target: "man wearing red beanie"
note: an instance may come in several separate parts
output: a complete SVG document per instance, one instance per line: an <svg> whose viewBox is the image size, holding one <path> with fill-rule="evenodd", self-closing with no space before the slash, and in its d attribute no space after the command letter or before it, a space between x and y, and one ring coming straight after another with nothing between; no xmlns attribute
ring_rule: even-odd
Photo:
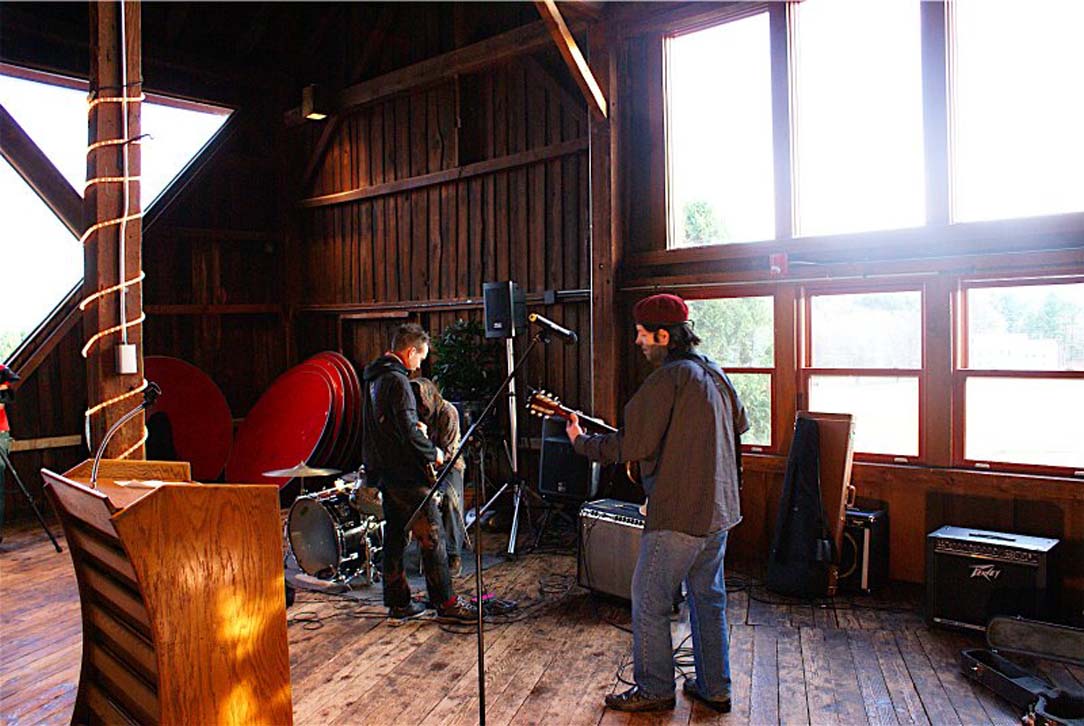
<svg viewBox="0 0 1084 726"><path fill-rule="evenodd" d="M632 585L634 687L605 697L607 707L621 711L667 710L675 707L673 650L669 617L675 592L684 580L688 596L696 676L684 681L683 693L722 713L730 710L730 666L723 564L728 531L740 522L739 481L740 435L749 429L745 410L730 381L719 366L694 350L700 341L688 320L688 307L678 295L660 294L643 299L634 308L638 345L647 359L657 367L625 406L624 428L611 435L586 435L573 414L566 430L577 453L604 463L638 461L648 501L646 523Z"/></svg>

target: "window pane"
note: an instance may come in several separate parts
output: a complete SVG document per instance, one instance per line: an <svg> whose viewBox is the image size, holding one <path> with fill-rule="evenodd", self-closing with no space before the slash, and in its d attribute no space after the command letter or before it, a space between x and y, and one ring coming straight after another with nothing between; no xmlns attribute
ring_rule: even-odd
<svg viewBox="0 0 1084 726"><path fill-rule="evenodd" d="M728 373L746 410L750 425L750 430L742 436L742 443L763 446L771 446L771 374Z"/></svg>
<svg viewBox="0 0 1084 726"><path fill-rule="evenodd" d="M1084 380L1062 379L1036 379L971 377L966 382L966 409L965 456L968 460L1003 462L1084 468L1084 438L1081 434L1081 413L1084 409Z"/></svg>
<svg viewBox="0 0 1084 726"><path fill-rule="evenodd" d="M83 277L83 250L78 241L11 166L5 160L0 162L0 196L4 201L4 209L11 212L0 215L0 268L4 272L0 290L0 361L6 360L9 355Z"/></svg>
<svg viewBox="0 0 1084 726"><path fill-rule="evenodd" d="M812 331L811 352L814 367L835 368L883 368L916 369L921 367L921 293L917 291L902 292L812 296Z"/></svg>
<svg viewBox="0 0 1084 726"><path fill-rule="evenodd" d="M918 455L918 379L913 377L827 376L813 375L809 382L810 411L853 414L855 424L855 450L860 452L912 456Z"/></svg>
<svg viewBox="0 0 1084 726"><path fill-rule="evenodd" d="M695 325L695 331L702 340L700 350L726 368L733 367L774 368L774 318L773 297L732 298L688 301L691 319Z"/></svg>
<svg viewBox="0 0 1084 726"><path fill-rule="evenodd" d="M867 0L808 0L794 7L797 17L795 100L796 204L799 235L829 234L919 226L925 224L925 189L921 94L920 14L918 2L871 2Z"/></svg>
<svg viewBox="0 0 1084 726"><path fill-rule="evenodd" d="M970 368L1012 370L1084 370L1084 283L986 288L972 288L967 291L968 315L968 364Z"/></svg>
<svg viewBox="0 0 1084 726"><path fill-rule="evenodd" d="M0 101L76 191L82 196L86 179L86 161L88 133L87 92L0 74ZM145 100L142 111L141 131L149 137L142 140L140 199L142 208L147 209L151 203L196 155L231 115L229 109L200 104L201 110L179 108Z"/></svg>
<svg viewBox="0 0 1084 726"><path fill-rule="evenodd" d="M1023 4L1001 0L962 0L954 3L955 60L953 80L954 172L954 217L958 222L1084 211L1084 136L1079 132L1084 122L1084 93L1080 92L1084 47L1079 38L1084 24L1084 4L1078 0L1036 0Z"/></svg>
<svg viewBox="0 0 1084 726"><path fill-rule="evenodd" d="M767 12L668 40L667 90L668 190L670 248L772 239L775 235L769 25Z"/></svg>

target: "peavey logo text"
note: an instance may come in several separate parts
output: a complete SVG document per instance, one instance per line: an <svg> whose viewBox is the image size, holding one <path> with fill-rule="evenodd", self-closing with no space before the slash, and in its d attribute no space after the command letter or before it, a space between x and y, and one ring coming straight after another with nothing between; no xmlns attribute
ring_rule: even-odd
<svg viewBox="0 0 1084 726"><path fill-rule="evenodd" d="M971 573L970 578L981 578L988 581L992 581L998 578L1002 571L994 565L985 564L983 565L973 565L971 568Z"/></svg>

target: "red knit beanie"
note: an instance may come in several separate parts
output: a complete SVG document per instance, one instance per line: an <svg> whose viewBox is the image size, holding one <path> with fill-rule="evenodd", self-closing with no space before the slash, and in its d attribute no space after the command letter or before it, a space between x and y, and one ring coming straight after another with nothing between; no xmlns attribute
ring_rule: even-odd
<svg viewBox="0 0 1084 726"><path fill-rule="evenodd" d="M656 294L640 300L634 307L633 314L636 323L645 326L670 326L687 322L689 313L688 307L683 299L675 295L669 294Z"/></svg>

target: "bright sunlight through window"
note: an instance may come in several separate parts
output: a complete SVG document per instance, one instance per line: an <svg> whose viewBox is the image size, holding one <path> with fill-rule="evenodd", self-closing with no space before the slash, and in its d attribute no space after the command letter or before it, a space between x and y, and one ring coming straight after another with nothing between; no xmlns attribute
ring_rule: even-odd
<svg viewBox="0 0 1084 726"><path fill-rule="evenodd" d="M1080 39L1084 21L1084 3L1079 0L1036 0L1023 4L1001 0L960 0L952 3L955 54L952 74L954 177L954 221L990 220L1081 211L1084 207L1084 96L1081 89L1084 66L1084 45Z"/></svg>
<svg viewBox="0 0 1084 726"><path fill-rule="evenodd" d="M0 196L3 200L3 214L0 223L0 257L5 275L0 292L0 361L6 358L82 278L83 251L74 237L6 161L0 167ZM79 194L83 193L86 175L86 151L88 130L87 91L0 74L0 102ZM151 136L142 141L141 205L145 210L227 121L230 110L206 105L156 99L145 101L142 110L142 132Z"/></svg>
<svg viewBox="0 0 1084 726"><path fill-rule="evenodd" d="M925 224L925 195L919 2L871 2L867 0L808 0L794 7L797 15L795 109L796 187L797 233L804 236L916 227Z"/></svg>
<svg viewBox="0 0 1084 726"><path fill-rule="evenodd" d="M667 40L667 83L668 205L670 248L773 239L775 235L773 174L769 20L766 12Z"/></svg>

